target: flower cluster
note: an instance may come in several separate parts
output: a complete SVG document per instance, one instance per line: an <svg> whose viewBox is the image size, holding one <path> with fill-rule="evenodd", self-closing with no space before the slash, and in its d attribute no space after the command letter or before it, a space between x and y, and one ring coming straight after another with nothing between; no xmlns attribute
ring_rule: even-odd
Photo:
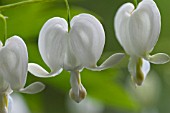
<svg viewBox="0 0 170 113"><path fill-rule="evenodd" d="M28 55L27 48L23 40L19 36L14 36L6 40L5 47L0 42L0 113L9 113L11 109L12 104L12 100L10 95L13 91L32 94L39 92L44 89L44 85L40 82L36 82L24 88L26 81L27 74L27 70L32 74L38 77L53 77L60 74L63 69L70 72L70 81L71 87L69 95L72 99L78 103L85 98L86 94L87 94L86 90L81 82L81 78L80 73L85 68L94 71L99 71L107 69L112 67L121 61L125 54L123 53L116 53L112 55L107 59L99 66L96 65L101 56L104 48L105 42L105 32L103 26L93 15L83 13L76 16L75 15L69 23L64 19L59 17L55 17L50 19L45 23L40 32L38 42L38 46L40 54L42 58L46 65L50 68L50 72L47 71L39 65L35 63L28 63ZM158 53L154 55L150 55L159 37L160 32L161 28L161 18L160 13L157 6L153 0L143 0L138 5L135 10L133 3L126 3L122 6L120 8L115 16L114 25L116 36L121 45L125 51L130 57L128 69L136 85L142 85L150 69L150 63L159 64L163 64L169 62L169 55L162 53Z"/></svg>

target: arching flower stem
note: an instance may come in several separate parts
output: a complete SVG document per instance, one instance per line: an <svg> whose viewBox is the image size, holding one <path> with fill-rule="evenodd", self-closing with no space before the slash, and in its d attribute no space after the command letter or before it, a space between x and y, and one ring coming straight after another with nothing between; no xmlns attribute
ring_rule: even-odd
<svg viewBox="0 0 170 113"><path fill-rule="evenodd" d="M68 33L70 29L70 20L71 18L70 9L69 5L68 0L65 0L65 2L67 10L67 15L68 27Z"/></svg>
<svg viewBox="0 0 170 113"><path fill-rule="evenodd" d="M2 19L4 26L4 37L3 44L7 38L7 20L6 22L7 17L6 17L0 13L0 18Z"/></svg>
<svg viewBox="0 0 170 113"><path fill-rule="evenodd" d="M135 8L137 7L138 3L138 1L136 0L134 0L134 4Z"/></svg>
<svg viewBox="0 0 170 113"><path fill-rule="evenodd" d="M3 11L7 9L14 8L20 6L26 5L29 4L39 3L43 2L41 3L46 2L53 2L57 0L25 0L27 1L23 1L19 2L6 5L0 6L0 11Z"/></svg>

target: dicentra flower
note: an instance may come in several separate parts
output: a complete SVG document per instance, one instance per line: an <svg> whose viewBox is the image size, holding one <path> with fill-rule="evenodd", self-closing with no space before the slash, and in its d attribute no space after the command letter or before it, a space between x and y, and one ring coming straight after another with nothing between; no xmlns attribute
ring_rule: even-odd
<svg viewBox="0 0 170 113"><path fill-rule="evenodd" d="M17 36L14 36L6 40L5 46L2 45L2 42L0 42L0 113L10 113L12 106L12 99L10 96L10 95L13 91L31 94L37 93L44 89L44 85L42 83L38 82L33 83L27 87L25 88L24 88L26 81L27 73L28 61L28 57L27 50L26 46L24 42L21 38Z"/></svg>
<svg viewBox="0 0 170 113"><path fill-rule="evenodd" d="M156 64L163 64L169 61L169 56L163 53L159 53L151 56L150 53L153 49L158 39L160 33L161 27L161 18L159 10L157 7L156 3L152 0L142 0L138 5L136 9L134 9L134 5L131 3L126 3L120 7L115 17L114 26L115 24L115 30L116 36L121 45L124 49L129 56L130 54L130 59L128 67L129 71L131 74L134 80L137 85L141 85L150 69L150 64L149 62Z"/></svg>
<svg viewBox="0 0 170 113"><path fill-rule="evenodd" d="M89 14L80 14L78 15L73 17L73 18L70 23L71 29L70 27L70 31L68 31L68 25L66 20L62 18L56 17L53 18L48 20L43 27L40 32L38 44L40 53L44 61L48 66L51 70L51 72L49 73L41 67L39 65L32 63L29 64L29 71L34 75L40 77L48 77L58 75L64 69L70 72L71 73L70 84L71 84L70 97L76 101L77 102L79 102L86 97L86 91L81 82L80 75L80 71L82 71L84 67L85 68L98 71L98 70L102 70L110 67L117 63L121 60L124 55L123 53L118 53L113 55L106 60L102 65L98 66L96 66L96 64L100 57L102 53L104 47L105 41L105 33L102 24L93 16Z"/></svg>

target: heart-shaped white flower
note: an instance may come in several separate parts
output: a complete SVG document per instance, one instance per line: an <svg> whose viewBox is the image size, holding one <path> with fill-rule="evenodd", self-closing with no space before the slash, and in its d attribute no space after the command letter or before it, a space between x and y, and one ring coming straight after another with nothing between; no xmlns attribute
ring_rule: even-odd
<svg viewBox="0 0 170 113"><path fill-rule="evenodd" d="M44 25L40 32L38 44L39 46L39 50L43 60L48 66L51 70L50 74L40 66L36 64L32 63L29 64L29 71L34 75L40 77L48 77L57 75L64 69L70 72L71 73L71 77L70 81L72 89L70 90L70 94L71 98L78 102L85 98L86 94L86 90L85 89L81 83L80 75L79 73L83 68L87 68L93 70L99 71L110 67L114 65L120 61L123 58L124 54L122 53L118 53L113 55L106 60L102 65L98 66L96 66L96 64L100 57L102 53L104 47L105 41L105 33L102 24L93 16L89 14L80 14L78 15L73 17L73 18L70 23L71 29L70 27L70 31L68 31L68 25L66 20L62 18L56 17L53 18L48 20Z"/></svg>
<svg viewBox="0 0 170 113"><path fill-rule="evenodd" d="M120 7L115 17L114 26L115 24L115 30L116 36L121 45L129 56L130 54L130 58L129 65L128 67L129 71L133 77L135 82L137 85L141 85L150 69L150 64L149 62L156 64L163 64L169 61L169 56L163 53L159 53L151 56L149 54L153 49L158 39L160 33L161 27L161 18L159 10L157 7L156 3L152 0L142 0L138 5L136 9L134 9L134 5L131 3L126 3Z"/></svg>
<svg viewBox="0 0 170 113"><path fill-rule="evenodd" d="M5 46L4 47L0 41L0 113L8 113L11 109L11 101L10 94L14 91L19 92L32 94L37 93L43 90L44 89L44 85L42 83L38 82L33 83L27 87L25 88L24 88L26 81L27 76L28 60L28 55L26 46L24 42L21 38L17 36L14 36L6 40Z"/></svg>

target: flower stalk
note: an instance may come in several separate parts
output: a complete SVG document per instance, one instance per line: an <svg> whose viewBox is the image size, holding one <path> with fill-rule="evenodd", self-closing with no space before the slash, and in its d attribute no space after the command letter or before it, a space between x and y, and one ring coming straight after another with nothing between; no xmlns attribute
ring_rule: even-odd
<svg viewBox="0 0 170 113"><path fill-rule="evenodd" d="M68 32L70 29L70 20L71 18L70 9L69 5L68 0L65 0L65 2L67 10L67 15L68 27Z"/></svg>
<svg viewBox="0 0 170 113"><path fill-rule="evenodd" d="M7 20L6 22L7 17L3 16L5 15L0 14L0 18L2 19L4 26L4 37L3 44L7 38Z"/></svg>
<svg viewBox="0 0 170 113"><path fill-rule="evenodd" d="M138 1L136 0L134 0L134 4L135 8L137 7L138 3Z"/></svg>

